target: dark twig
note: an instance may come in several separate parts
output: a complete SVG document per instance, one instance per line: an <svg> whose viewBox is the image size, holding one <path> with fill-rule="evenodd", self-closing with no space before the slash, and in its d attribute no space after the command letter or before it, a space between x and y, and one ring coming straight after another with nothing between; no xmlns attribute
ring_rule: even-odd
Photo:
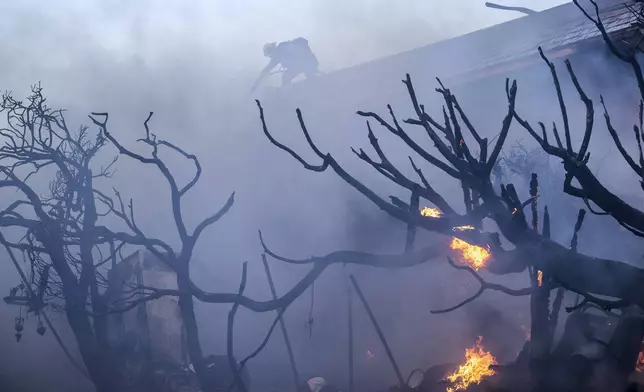
<svg viewBox="0 0 644 392"><path fill-rule="evenodd" d="M578 233L580 230L583 224L586 213L585 209L580 209L578 213L578 215L574 228L573 236L572 237L570 247L571 251L577 253L578 245Z"/></svg>
<svg viewBox="0 0 644 392"><path fill-rule="evenodd" d="M454 268L458 270L464 270L468 272L479 282L480 286L479 290L475 294L456 305L448 308L429 311L433 314L439 314L451 312L473 301L482 295L487 289L492 290L499 291L512 296L521 296L530 295L532 291L532 288L516 289L511 289L501 285L500 284L490 283L486 281L475 271L470 267L466 265L456 265L451 258L447 257L448 263Z"/></svg>
<svg viewBox="0 0 644 392"><path fill-rule="evenodd" d="M560 83L558 77L554 64L546 57L541 47L539 47L538 50L541 57L550 69L554 83L562 115L563 122L566 141L566 147L569 154L572 154L572 146L569 123L567 112L567 110L561 89Z"/></svg>

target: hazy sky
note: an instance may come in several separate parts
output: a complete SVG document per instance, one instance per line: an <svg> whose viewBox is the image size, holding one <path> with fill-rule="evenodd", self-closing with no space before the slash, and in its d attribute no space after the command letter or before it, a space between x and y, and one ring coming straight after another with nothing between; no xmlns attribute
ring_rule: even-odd
<svg viewBox="0 0 644 392"><path fill-rule="evenodd" d="M245 71L256 72L263 61L261 47L265 42L286 40L301 36L308 38L326 70L337 69L482 28L522 14L486 9L483 0L437 1L429 0L253 0L234 1L226 0L63 0L55 2L25 0L18 2L1 2L0 7L0 34L4 58L12 57L11 63L20 60L20 69L2 68L1 84L7 84L6 78L15 73L32 80L44 77L37 70L73 69L97 56L117 63L137 59L148 66L161 67L168 62L195 63L204 59L227 72L220 74L214 69L204 71L204 76L219 78L237 78ZM514 0L515 5L544 9L566 2L561 0Z"/></svg>

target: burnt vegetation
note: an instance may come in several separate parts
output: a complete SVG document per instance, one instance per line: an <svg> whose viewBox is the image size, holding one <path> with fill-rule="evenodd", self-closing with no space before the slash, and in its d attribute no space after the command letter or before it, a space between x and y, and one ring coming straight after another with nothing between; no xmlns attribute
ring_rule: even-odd
<svg viewBox="0 0 644 392"><path fill-rule="evenodd" d="M588 97L568 60L562 73L540 50L543 62L549 68L562 117L549 126L526 121L515 107L519 90L516 80L505 80L506 111L494 140L483 137L449 88L437 79L439 93L444 103L439 116L433 116L418 99L410 74L403 81L415 117L400 119L388 104L386 115L361 111L356 113L366 120L366 135L373 151L352 150L356 157L410 195L408 200L378 195L316 144L299 108L295 114L315 161L281 143L270 128L261 103L257 101L262 128L267 139L311 172L331 171L386 213L407 225L407 236L399 254L383 255L347 250L302 259L288 258L269 248L260 232L264 266L271 286L272 300L258 301L246 296L247 266L244 262L239 290L233 293L207 292L191 281L190 266L195 246L208 227L218 222L233 207L234 194L191 229L186 225L181 200L198 184L202 169L197 157L169 141L160 139L151 131L152 112L145 120L139 144L147 150L143 154L121 142L108 130L108 113L91 113L92 126L71 131L62 111L49 108L38 85L24 103L5 93L0 104L0 111L6 115L6 126L0 130L4 143L0 149L0 188L13 200L0 211L0 240L23 280L4 300L38 316L38 332L54 331L46 311L63 311L74 335L83 362L75 364L101 392L124 390L162 390L145 366L134 383L122 355L111 345L109 315L130 311L145 302L168 296L178 297L188 350L195 376L191 388L207 391L221 390L220 381L212 378L200 343L194 301L232 305L228 318L227 361L233 376L227 390L249 390L243 373L247 362L261 353L279 324L287 344L296 385L301 382L281 317L289 306L306 291L327 268L335 264L352 264L384 268L409 268L443 256L453 268L469 273L481 286L472 296L432 313L449 313L479 298L488 289L514 296L530 296L531 337L513 364L490 364L501 381L471 386L491 390L586 390L592 378L586 370L606 366L618 376L615 382L624 388L636 365L644 330L644 270L624 261L600 258L586 254L577 246L586 214L606 215L637 237L644 237L644 213L608 189L589 169L589 145L596 126L606 127L622 158L641 180L635 186L644 189L644 75L633 49L612 40L597 15L589 14L575 2L598 29L613 55L632 67L640 91L639 116L627 141L615 127L603 98L597 102ZM174 222L179 246L170 246L171 240L149 237L137 224L134 201L126 200L118 190L101 190L111 177L118 158L157 169L171 191L168 206ZM551 240L551 217L541 197L531 151L502 155L512 124L519 124L547 155L563 162L563 193L582 201L569 244ZM176 273L176 289L132 285L125 298L110 300L107 270L122 260L124 249L145 249ZM610 341L600 341L608 354L593 363L561 344L555 345L555 332L562 310L570 313L566 326L590 336L588 318L596 318L592 310L617 323L616 331ZM238 363L234 356L234 323L239 306L255 312L275 312L275 319L258 348ZM276 295L266 256L280 262L310 266L310 271L285 294ZM574 146L568 111L559 81L562 77L570 78L586 112L581 144ZM415 174L413 178L392 163L376 134L381 130L397 137L410 149L409 164ZM404 377L370 307L353 275L350 281L381 339L401 390L410 389L410 378ZM454 206L454 200L438 193L424 174L428 170L437 170L461 187L462 208ZM454 239L482 253L482 265L467 264L448 257ZM528 274L530 286L515 290L485 279L478 270L483 269L490 275ZM176 178L163 156L168 152L193 163L194 174L186 180ZM527 179L528 193L522 195L512 183L503 183L502 166ZM418 229L443 235L430 244L417 244ZM574 305L562 308L565 292L575 293L579 299ZM426 150L417 140L418 134L432 142L434 150ZM22 311L16 320L17 339L25 327ZM429 203L439 212L432 215L422 214L421 205ZM418 388L431 391L428 378ZM595 122L596 108L603 116L603 122Z"/></svg>
<svg viewBox="0 0 644 392"><path fill-rule="evenodd" d="M629 47L609 36L599 17L599 7L592 1L596 14L590 14L575 1L579 9L594 23L611 52L619 59L631 66L640 91L639 116L631 134L633 139L627 140L615 128L603 97L598 101L604 122L595 124L596 103L589 98L567 59L562 73L539 48L540 56L550 71L562 117L548 128L543 121L533 125L524 119L515 106L518 91L517 80L506 80L507 113L500 122L498 137L493 142L481 136L456 97L439 79L436 92L443 97L442 116L433 117L419 101L410 74L402 81L408 93L415 117L400 120L391 106L387 105L387 117L374 112L358 111L358 115L366 119L367 136L373 152L352 149L356 157L411 195L408 202L393 196L386 198L379 195L350 173L332 154L324 152L316 144L300 110L296 112L303 135L318 161L314 162L279 142L269 129L261 103L257 101L265 136L278 148L289 154L306 169L315 172L332 171L386 213L406 224L409 229L404 251L399 256L381 256L351 252L338 252L305 260L292 260L281 257L266 249L273 257L293 263L312 263L314 269L336 261L390 268L406 267L429 261L449 248L444 243L420 247L413 245L417 228L453 237L490 251L491 257L485 268L488 273L498 275L528 272L532 287L516 290L485 281L470 265L459 265L448 257L449 265L473 275L481 287L474 295L451 307L433 311L439 313L452 311L476 299L486 290L497 290L510 295L531 295L531 338L515 363L497 369L526 370L521 385L504 385L510 390L587 390L591 374L578 371L596 366L583 358L572 358L581 362L570 368L565 377L557 373L568 358L560 358L560 348L552 345L565 291L579 295L578 303L565 309L569 313L582 314L590 309L598 309L617 320L617 331L611 341L601 343L609 348L608 366L619 375L619 383L625 388L629 374L635 369L642 339L642 317L644 270L624 261L599 258L585 254L578 247L578 237L587 212L614 220L636 237L644 237L644 216L642 211L626 202L602 184L589 167L589 143L596 126L605 126L621 156L640 179L644 173L644 155L642 151L644 86L641 66L637 59L639 44ZM546 206L540 210L538 175L531 173L529 195L519 195L513 183L494 185L502 150L512 123L517 123L536 141L545 153L560 160L564 168L563 193L583 201L586 208L579 211L570 244L560 244L550 238L550 217ZM585 109L585 125L580 146L573 145L568 111L560 83L560 77L569 77ZM392 163L376 135L373 124L399 138L410 150L409 162L417 177L411 179ZM465 214L459 213L450 200L436 192L423 174L424 167L440 170L446 177L461 183ZM426 217L419 208L421 199L437 208L441 214ZM418 129L435 146L435 153L423 148L416 139ZM473 228L469 230L454 230L464 226ZM636 186L644 188L641 179Z"/></svg>

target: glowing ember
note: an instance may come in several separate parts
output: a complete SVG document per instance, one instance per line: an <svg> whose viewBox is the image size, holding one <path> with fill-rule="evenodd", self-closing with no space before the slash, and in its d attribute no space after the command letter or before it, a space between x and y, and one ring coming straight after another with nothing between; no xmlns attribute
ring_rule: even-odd
<svg viewBox="0 0 644 392"><path fill-rule="evenodd" d="M477 271L485 266L490 258L491 255L489 249L486 249L480 246L472 245L458 238L453 238L450 245L451 249L460 251L461 255L461 261L466 263L472 267L473 269Z"/></svg>
<svg viewBox="0 0 644 392"><path fill-rule="evenodd" d="M459 366L458 370L446 377L446 379L453 384L445 390L448 392L453 392L461 390L466 390L471 384L479 384L484 377L493 376L496 372L489 367L498 363L492 354L484 350L481 344L482 338L479 336L474 347L466 349L465 356L465 363Z"/></svg>
<svg viewBox="0 0 644 392"><path fill-rule="evenodd" d="M541 287L543 283L543 272L541 270L537 270L537 282L539 287Z"/></svg>
<svg viewBox="0 0 644 392"><path fill-rule="evenodd" d="M458 226L453 228L452 230L455 231L460 231L475 230L475 227L471 225L465 225L463 226Z"/></svg>
<svg viewBox="0 0 644 392"><path fill-rule="evenodd" d="M442 213L439 209L430 207L424 207L420 212L423 216L427 217L436 218L440 218L442 215Z"/></svg>

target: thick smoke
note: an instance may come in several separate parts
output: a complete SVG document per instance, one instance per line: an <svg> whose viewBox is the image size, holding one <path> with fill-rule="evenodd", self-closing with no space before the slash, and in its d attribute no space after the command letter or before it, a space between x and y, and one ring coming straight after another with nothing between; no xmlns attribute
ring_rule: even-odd
<svg viewBox="0 0 644 392"><path fill-rule="evenodd" d="M264 42L307 37L327 73L499 23L519 15L485 8L482 1L435 2L423 0L387 1L204 1L88 1L10 2L0 5L0 30L4 45L0 55L0 86L24 96L30 84L41 81L51 104L69 109L70 124L87 123L86 112L109 110L111 131L131 146L142 133L142 122L150 109L156 112L151 124L156 133L199 155L205 170L201 183L185 210L194 221L219 208L231 191L237 191L236 205L226 218L208 232L196 252L196 282L209 291L235 291L244 260L250 261L248 296L268 299L268 288L259 259L260 251L256 230L262 229L269 244L285 255L296 257L350 248L379 252L399 252L405 229L332 175L307 173L289 157L277 151L264 140L248 88L266 60L260 52ZM473 342L476 332L465 323L477 324L476 312L431 316L429 310L459 301L477 288L476 284L442 264L401 271L352 270L360 280L405 370L459 359L463 349ZM346 350L345 316L346 270L339 267L329 271L316 283L313 311L315 321L311 338L306 326L312 295L308 291L289 311L286 317L303 375L314 376L321 372L344 381ZM59 379L79 381L48 333L44 339L29 332L17 346L10 331L17 308L0 306L0 342L10 354L2 357L0 376L11 374L40 383L29 390L45 390L41 385L60 385ZM122 158L114 183L124 195L135 199L139 223L149 234L176 241L169 209L167 188L158 174ZM352 170L385 195L394 191L390 185L354 160L347 151L350 144L366 141L361 119L352 120L358 130L340 139L315 109L336 96L321 96L309 101L312 130L325 142L333 139ZM372 382L379 385L393 380L383 351L362 309L356 307L356 329L360 329L361 341L356 343L358 373L381 375ZM264 352L251 366L261 383L289 380L288 362L278 333ZM198 309L205 352L223 353L226 307L200 304ZM552 102L554 92L545 73L530 81L518 100L530 120L558 120L557 108L541 112L532 109L540 102ZM237 334L240 357L259 344L273 316L240 311ZM493 111L472 113L473 119L501 118L505 106L500 79L476 96L463 98L464 107L476 109L481 101L497 102ZM304 149L291 106L266 114L274 133ZM484 299L516 317L507 323L513 335L529 319L524 300L486 293ZM277 264L273 266L278 292L285 292L305 270ZM2 288L17 283L10 265L0 266ZM544 9L563 2L558 0L520 2L522 6ZM340 115L345 119L354 109L377 110L389 102L371 98L379 107L347 107ZM568 241L575 212L561 224L561 241ZM607 139L604 133L593 146L594 158L606 156L599 142ZM437 187L460 196L453 184L439 183ZM378 85L371 91L355 92L366 97L378 97ZM616 85L605 82L597 90L617 89ZM526 282L509 279L509 284L519 288ZM70 339L61 316L60 329ZM405 160L407 152L393 145ZM187 167L177 161L178 174ZM599 68L606 66L600 57L595 64ZM433 86L423 86L431 93Z"/></svg>

